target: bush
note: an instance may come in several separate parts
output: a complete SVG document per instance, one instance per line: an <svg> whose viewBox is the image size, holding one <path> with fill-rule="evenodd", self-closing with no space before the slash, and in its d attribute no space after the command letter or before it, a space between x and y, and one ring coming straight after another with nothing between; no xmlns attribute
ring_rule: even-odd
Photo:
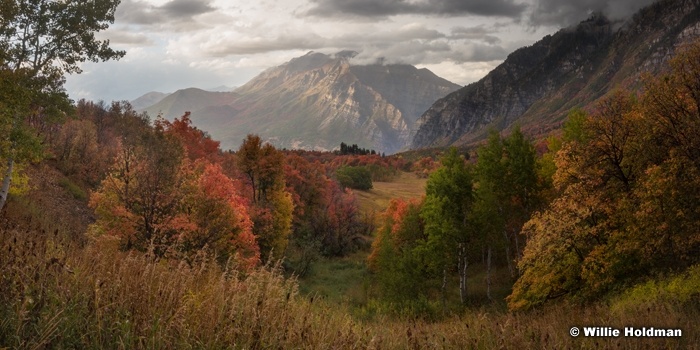
<svg viewBox="0 0 700 350"><path fill-rule="evenodd" d="M368 190L372 189L372 177L370 171L365 167L352 167L344 166L337 169L335 174L338 181L343 187L348 187L353 189L362 190Z"/></svg>
<svg viewBox="0 0 700 350"><path fill-rule="evenodd" d="M683 272L663 279L652 279L644 283L639 284L627 290L613 300L611 308L615 311L620 312L631 312L636 309L643 309L647 308L651 305L672 305L677 304L681 305L698 307L697 301L700 301L700 265L696 265Z"/></svg>

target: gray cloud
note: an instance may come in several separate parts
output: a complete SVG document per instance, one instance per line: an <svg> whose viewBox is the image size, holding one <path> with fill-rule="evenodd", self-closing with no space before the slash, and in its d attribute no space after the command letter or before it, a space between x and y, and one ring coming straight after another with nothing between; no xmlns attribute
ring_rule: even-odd
<svg viewBox="0 0 700 350"><path fill-rule="evenodd" d="M229 42L224 45L218 45L214 47L208 47L207 52L212 55L219 57L224 57L232 55L246 55L267 53L276 51L293 50L313 50L323 48L327 43L325 39L315 35L289 35L283 34L273 38L263 38L241 39Z"/></svg>
<svg viewBox="0 0 700 350"><path fill-rule="evenodd" d="M313 6L306 14L311 16L354 17L368 17L375 18L406 14L448 16L478 15L485 16L499 16L515 18L519 18L526 8L527 4L517 3L513 0L424 0L419 2L404 0L311 0Z"/></svg>
<svg viewBox="0 0 700 350"><path fill-rule="evenodd" d="M531 15L529 19L532 25L550 25L564 27L577 23L587 18L593 12L601 12L612 19L624 19L630 16L640 9L654 2L656 0L616 0L612 1L608 0L536 0L533 6Z"/></svg>
<svg viewBox="0 0 700 350"><path fill-rule="evenodd" d="M456 27L452 28L449 38L455 40L480 40L492 45L496 44L501 42L501 39L495 36L497 30L493 29L489 29L483 25L478 26L470 27Z"/></svg>
<svg viewBox="0 0 700 350"><path fill-rule="evenodd" d="M155 8L161 11L167 16L178 18L186 17L187 18L198 15L215 11L216 9L210 5L210 0L173 0L161 6Z"/></svg>
<svg viewBox="0 0 700 350"><path fill-rule="evenodd" d="M186 21L195 16L207 13L213 12L217 9L211 5L211 0L172 0L160 6L153 6L138 0L124 0L117 9L116 15L117 21L131 24L146 25L159 25L169 23Z"/></svg>
<svg viewBox="0 0 700 350"><path fill-rule="evenodd" d="M372 64L380 61L388 64L395 63L418 65L423 64L437 64L448 61L459 64L471 62L496 61L505 59L509 51L500 46L473 43L456 46L447 41L429 41L411 40L385 45L366 45L355 49L361 53L351 61L355 64Z"/></svg>

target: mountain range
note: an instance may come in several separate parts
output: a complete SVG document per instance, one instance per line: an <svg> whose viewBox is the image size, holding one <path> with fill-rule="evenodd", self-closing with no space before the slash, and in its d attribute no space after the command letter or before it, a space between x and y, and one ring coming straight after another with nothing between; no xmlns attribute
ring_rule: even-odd
<svg viewBox="0 0 700 350"><path fill-rule="evenodd" d="M150 93L134 101L135 108L172 119L190 110L194 124L221 141L223 149L236 149L247 133L254 133L278 147L329 150L344 142L390 154L404 149L472 145L481 142L490 130L503 131L519 124L530 136L543 136L561 127L569 111L574 108L588 108L599 98L617 88L638 88L642 86L642 73L658 73L679 46L700 37L700 0L660 0L623 21L613 21L598 13L577 25L563 29L509 55L505 61L479 81L462 88L426 70L407 65L354 65L351 60L357 53L345 51L332 55L312 52L265 71L246 84L230 92L215 92L189 88L170 94Z"/></svg>
<svg viewBox="0 0 700 350"><path fill-rule="evenodd" d="M342 142L390 154L405 148L410 142L410 132L415 122L435 101L461 87L437 76L428 70L400 64L351 65L351 59L358 53L343 51L333 55L312 52L265 71L246 84L230 92L213 92L192 88L180 90L159 99L150 106L139 108L153 116L159 114L168 119L177 118L189 110L194 124L221 142L224 149L236 149L247 134L253 133L281 148L299 148L321 150L330 150L338 147ZM138 99L146 99L148 94Z"/></svg>
<svg viewBox="0 0 700 350"><path fill-rule="evenodd" d="M442 147L450 145L469 145L483 140L490 129L501 131L517 124L532 136L543 135L560 127L571 108L587 108L599 98L615 88L640 88L642 73L647 72L654 74L660 71L679 45L700 37L700 0L661 0L641 10L625 22L610 21L602 15L596 14L576 26L564 29L533 44L515 51L500 65L479 81L469 85L437 101L416 123L413 130L411 148Z"/></svg>

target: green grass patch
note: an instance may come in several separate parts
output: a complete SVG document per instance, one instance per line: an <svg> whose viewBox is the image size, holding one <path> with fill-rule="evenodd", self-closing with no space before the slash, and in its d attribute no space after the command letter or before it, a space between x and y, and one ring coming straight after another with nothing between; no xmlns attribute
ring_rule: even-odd
<svg viewBox="0 0 700 350"><path fill-rule="evenodd" d="M87 193L79 186L66 177L59 179L58 184L72 196L77 200L86 201L88 197Z"/></svg>
<svg viewBox="0 0 700 350"><path fill-rule="evenodd" d="M307 276L299 280L299 289L302 294L311 295L316 295L326 300L331 303L344 304L356 304L364 302L368 273L365 261L368 253L365 251L359 251L342 258L323 258L315 262Z"/></svg>

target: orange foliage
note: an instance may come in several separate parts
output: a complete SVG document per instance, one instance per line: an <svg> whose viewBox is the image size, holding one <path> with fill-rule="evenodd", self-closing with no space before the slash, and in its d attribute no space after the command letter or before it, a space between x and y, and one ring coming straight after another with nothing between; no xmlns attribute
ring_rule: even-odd
<svg viewBox="0 0 700 350"><path fill-rule="evenodd" d="M165 133L175 135L182 143L190 160L193 161L200 159L206 159L211 162L216 163L220 161L220 142L214 140L205 132L192 125L192 121L190 117L190 112L186 112L180 119L176 118L172 123L162 118L157 119L155 123L157 129L163 130Z"/></svg>

